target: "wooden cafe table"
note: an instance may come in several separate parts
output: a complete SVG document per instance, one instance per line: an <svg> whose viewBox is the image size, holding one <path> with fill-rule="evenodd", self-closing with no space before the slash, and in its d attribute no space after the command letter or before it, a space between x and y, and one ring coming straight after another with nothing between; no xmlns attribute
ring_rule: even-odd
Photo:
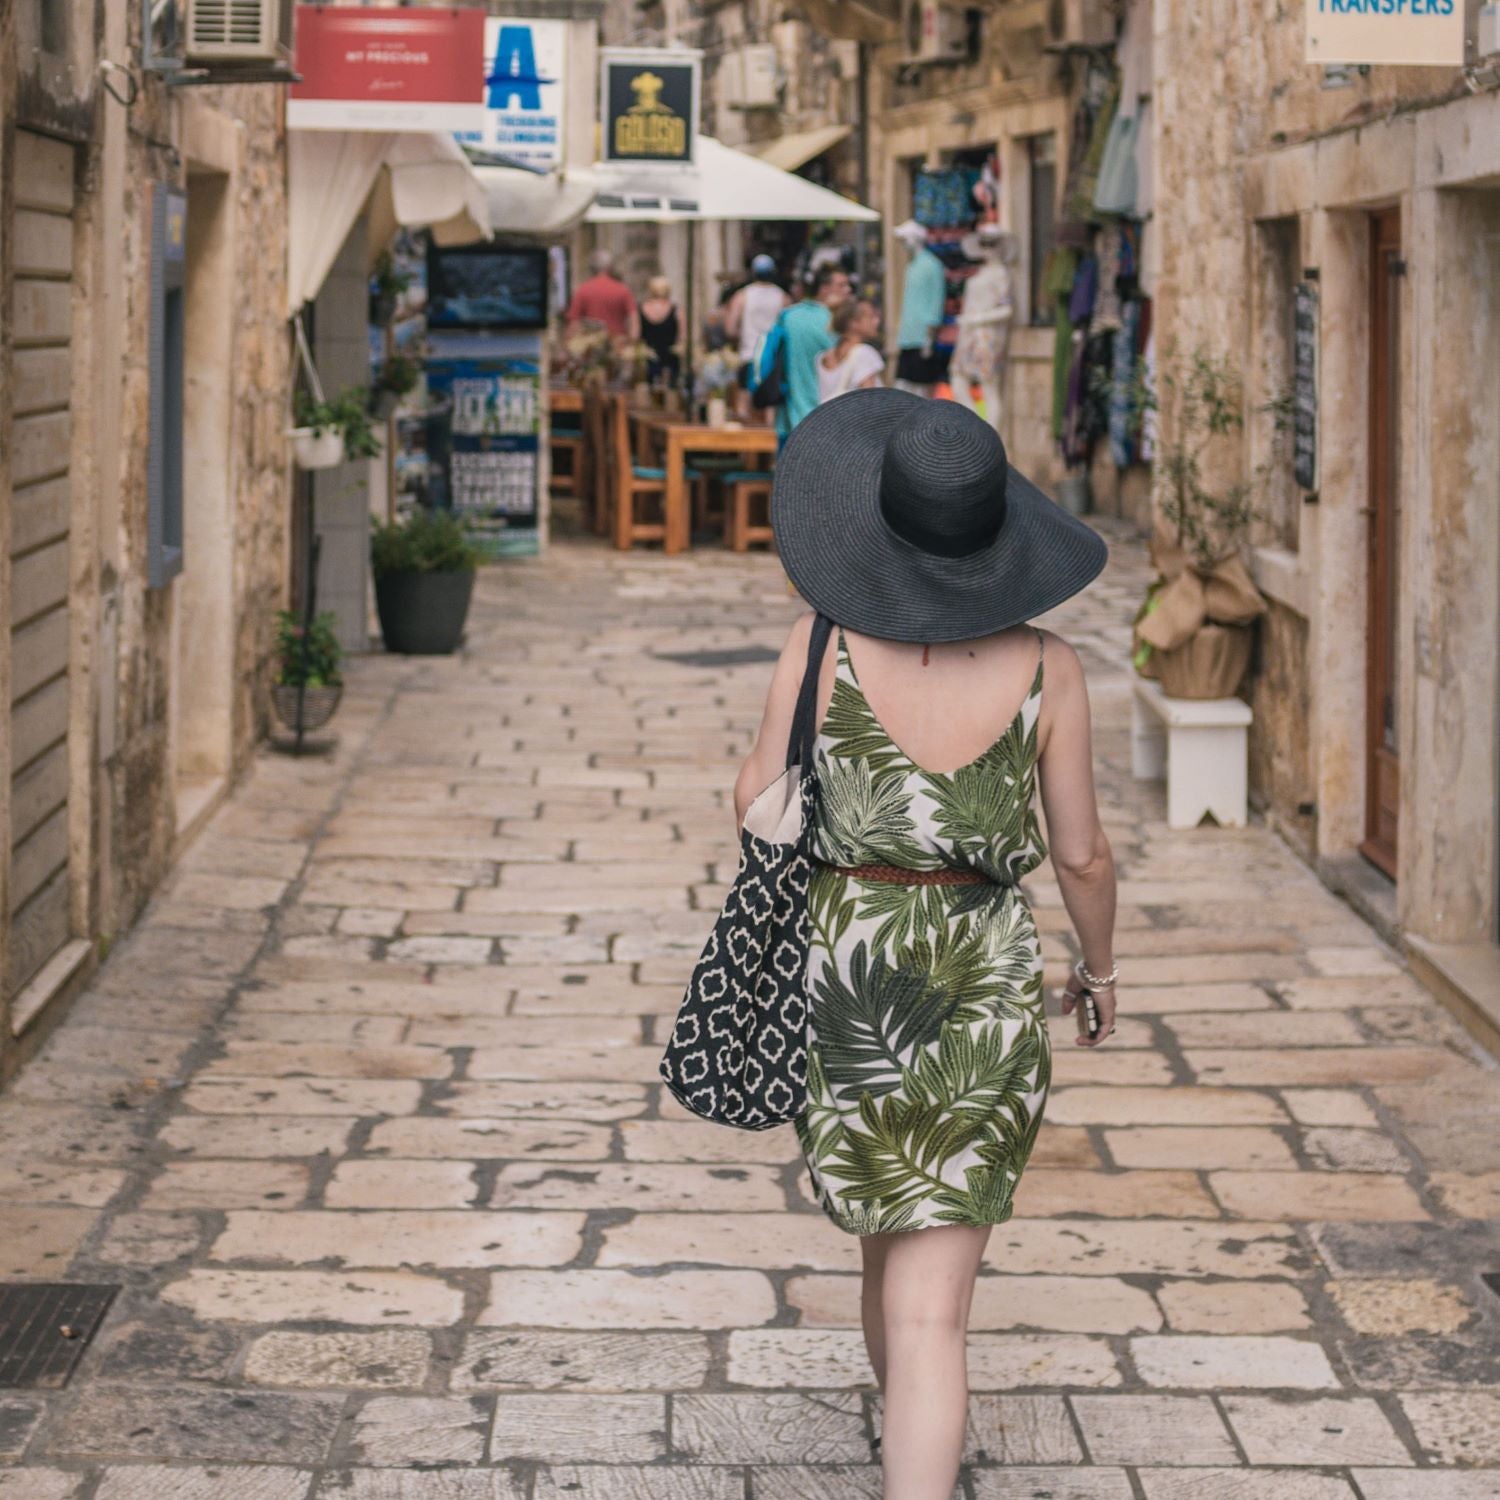
<svg viewBox="0 0 1500 1500"><path fill-rule="evenodd" d="M631 417L659 444L666 476L664 502L666 528L665 553L687 551L691 544L691 518L686 477L687 458L690 453L714 453L743 455L747 458L775 454L778 445L774 426L710 426L655 412L634 412Z"/></svg>

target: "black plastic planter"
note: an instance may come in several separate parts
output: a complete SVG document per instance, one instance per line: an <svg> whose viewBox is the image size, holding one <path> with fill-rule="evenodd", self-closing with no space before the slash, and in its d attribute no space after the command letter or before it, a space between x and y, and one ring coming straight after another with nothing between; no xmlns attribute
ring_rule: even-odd
<svg viewBox="0 0 1500 1500"><path fill-rule="evenodd" d="M473 571L454 572L407 572L387 574L375 579L377 612L386 649L394 653L424 655L453 653L462 639L474 581Z"/></svg>

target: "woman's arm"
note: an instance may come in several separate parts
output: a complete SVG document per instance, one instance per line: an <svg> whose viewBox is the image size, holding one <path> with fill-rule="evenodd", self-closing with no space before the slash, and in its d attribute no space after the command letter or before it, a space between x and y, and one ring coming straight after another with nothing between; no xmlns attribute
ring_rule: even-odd
<svg viewBox="0 0 1500 1500"><path fill-rule="evenodd" d="M737 828L742 826L746 811L754 798L780 775L785 767L786 752L808 650L813 614L808 611L794 624L774 671L762 719L754 745L737 776L734 788L734 800Z"/></svg>
<svg viewBox="0 0 1500 1500"><path fill-rule="evenodd" d="M1116 879L1111 848L1099 820L1094 783L1089 704L1082 666L1072 648L1048 631L1039 764L1040 785L1052 861L1063 899L1079 938L1085 967L1095 974L1108 974L1113 966L1113 933L1116 904ZM1079 1045L1099 1045L1114 1028L1116 993L1114 985L1094 991L1100 1017L1100 1035L1092 1042L1080 1035ZM1071 1014L1082 986L1075 973L1069 980L1062 1013Z"/></svg>

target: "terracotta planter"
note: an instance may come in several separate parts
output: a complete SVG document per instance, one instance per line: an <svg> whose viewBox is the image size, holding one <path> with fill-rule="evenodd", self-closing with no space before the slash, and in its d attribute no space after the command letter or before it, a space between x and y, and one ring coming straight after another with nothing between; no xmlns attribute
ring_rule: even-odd
<svg viewBox="0 0 1500 1500"><path fill-rule="evenodd" d="M403 654L450 654L456 650L462 638L474 582L474 572L400 572L375 578L376 605L386 650Z"/></svg>
<svg viewBox="0 0 1500 1500"><path fill-rule="evenodd" d="M1248 625L1226 626L1204 623L1184 645L1170 650L1153 650L1150 661L1164 694L1168 697L1195 700L1219 699L1234 696L1249 666L1253 642L1253 627Z"/></svg>
<svg viewBox="0 0 1500 1500"><path fill-rule="evenodd" d="M319 430L312 428L293 428L289 433L293 441L293 453L297 465L304 470L321 470L337 466L344 458L344 438L342 432L335 430Z"/></svg>

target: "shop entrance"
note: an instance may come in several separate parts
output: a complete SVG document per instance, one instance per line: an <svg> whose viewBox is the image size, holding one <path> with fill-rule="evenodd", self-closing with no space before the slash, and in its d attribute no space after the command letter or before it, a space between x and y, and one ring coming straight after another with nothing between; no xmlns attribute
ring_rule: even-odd
<svg viewBox="0 0 1500 1500"><path fill-rule="evenodd" d="M1368 488L1367 521L1366 776L1365 835L1360 852L1393 880L1397 870L1399 788L1398 726L1400 531L1400 292L1404 265L1401 254L1401 224L1399 208L1370 215Z"/></svg>

